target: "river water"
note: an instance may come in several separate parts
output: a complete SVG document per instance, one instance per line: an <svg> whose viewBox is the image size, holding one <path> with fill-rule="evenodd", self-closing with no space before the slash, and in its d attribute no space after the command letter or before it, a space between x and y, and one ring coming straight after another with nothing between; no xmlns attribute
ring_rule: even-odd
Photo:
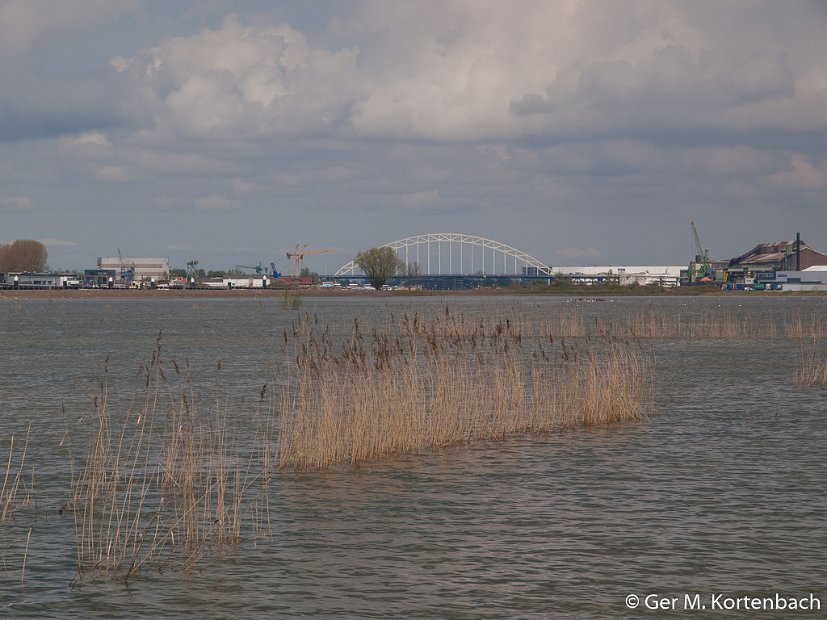
<svg viewBox="0 0 827 620"><path fill-rule="evenodd" d="M105 577L70 587L78 561L72 512L60 509L68 497L70 452L84 449L75 430L91 412L105 364L113 400L127 400L136 384L137 371L161 334L165 356L191 365L197 388L207 390L214 380L218 360L232 415L249 416L263 384L274 381L289 360L278 344L301 312L345 335L354 319L383 323L404 312L436 313L448 306L469 316L545 317L575 309L586 319L619 317L650 309L667 314L691 310L696 317L720 315L722 310L756 323L782 323L788 315L827 316L827 298L745 297L733 298L606 299L600 302L560 298L304 298L299 309L289 309L275 299L18 300L0 297L0 459L7 460L13 435L16 455L31 423L23 475L35 501L0 523L0 612L15 617L216 617L605 618L701 616L721 617L826 617L827 611L827 388L801 388L792 381L803 343L783 337L662 339L651 341L656 368L650 416L639 423L469 445L423 455L408 455L358 468L339 467L327 472L278 472L269 490L270 534L243 538L238 548L210 558L186 572L147 570L125 584ZM697 594L709 606L713 594L798 597L815 594L823 612L684 610L684 596ZM644 600L650 593L676 600L673 612L646 610ZM630 594L640 596L640 606L632 611L625 601Z"/></svg>

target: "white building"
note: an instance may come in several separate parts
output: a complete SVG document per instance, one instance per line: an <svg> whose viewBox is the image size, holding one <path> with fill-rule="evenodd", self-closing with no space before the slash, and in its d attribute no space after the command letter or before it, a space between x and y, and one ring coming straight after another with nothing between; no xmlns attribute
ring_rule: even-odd
<svg viewBox="0 0 827 620"><path fill-rule="evenodd" d="M15 285L20 288L30 289L37 288L77 288L81 282L76 274L42 273L28 273L18 273L0 274L0 281L7 287L14 287Z"/></svg>
<svg viewBox="0 0 827 620"><path fill-rule="evenodd" d="M138 283L143 282L150 283L154 277L155 281L168 278L170 269L168 258L133 258L107 257L98 257L97 264L99 269L110 269L115 271L120 274L122 270L133 270L132 281Z"/></svg>
<svg viewBox="0 0 827 620"><path fill-rule="evenodd" d="M561 273L569 279L586 283L595 283L610 279L616 279L620 285L629 285L633 284L646 285L655 284L668 287L678 286L680 282L680 272L686 266L590 266L563 266L554 268L554 273Z"/></svg>
<svg viewBox="0 0 827 620"><path fill-rule="evenodd" d="M253 276L238 278L223 278L223 288L242 289L261 288L265 288L265 276L255 275L257 276ZM268 285L271 280L266 278Z"/></svg>
<svg viewBox="0 0 827 620"><path fill-rule="evenodd" d="M817 265L801 271L779 271L774 273L774 279L768 281L772 284L780 285L781 290L786 291L811 292L827 290L827 269L822 265Z"/></svg>

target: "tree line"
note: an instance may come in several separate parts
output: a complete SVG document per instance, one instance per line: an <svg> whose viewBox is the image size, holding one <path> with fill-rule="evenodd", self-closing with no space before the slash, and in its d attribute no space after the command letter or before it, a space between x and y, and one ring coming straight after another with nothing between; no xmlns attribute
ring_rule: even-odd
<svg viewBox="0 0 827 620"><path fill-rule="evenodd" d="M34 240L17 240L9 244L0 244L0 273L19 272L43 272L47 270L48 255L45 247L41 242Z"/></svg>

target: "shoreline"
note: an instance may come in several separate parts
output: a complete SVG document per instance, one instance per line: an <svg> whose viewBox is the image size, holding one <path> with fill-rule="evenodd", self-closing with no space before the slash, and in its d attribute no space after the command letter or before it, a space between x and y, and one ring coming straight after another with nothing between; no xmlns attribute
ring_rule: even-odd
<svg viewBox="0 0 827 620"><path fill-rule="evenodd" d="M311 288L298 290L292 289L80 289L0 289L0 300L13 299L130 299L249 298L280 298L286 295L303 297L392 298L429 297L508 296L571 297L655 297L758 296L811 297L827 296L827 291L776 291L769 293L761 291L726 291L680 287L673 289L650 290L618 289L600 290L596 287L584 287L580 289L567 288L557 291L544 288L540 290L502 288L488 289L409 291L385 291Z"/></svg>

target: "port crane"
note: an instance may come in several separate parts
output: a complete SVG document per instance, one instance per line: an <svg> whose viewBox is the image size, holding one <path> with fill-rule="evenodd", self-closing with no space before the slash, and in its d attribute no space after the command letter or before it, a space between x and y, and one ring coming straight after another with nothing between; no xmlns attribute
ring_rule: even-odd
<svg viewBox="0 0 827 620"><path fill-rule="evenodd" d="M690 221L696 248L695 265L695 272L692 279L695 280L697 276L711 278L712 272L708 249L703 248L694 221ZM698 270L698 265L700 265L700 270Z"/></svg>
<svg viewBox="0 0 827 620"><path fill-rule="evenodd" d="M337 251L337 248L326 248L315 250L307 250L309 244L299 245L301 244L296 244L294 250L286 253L288 259L295 259L295 271L294 276L299 277L301 273L301 261L306 255L321 254Z"/></svg>
<svg viewBox="0 0 827 620"><path fill-rule="evenodd" d="M117 249L120 266L120 276L121 284L128 286L130 286L134 277L135 269L134 261L130 267L126 267L126 265L121 253L121 249Z"/></svg>
<svg viewBox="0 0 827 620"><path fill-rule="evenodd" d="M255 271L256 274L260 274L264 272L265 268L261 261L260 261L258 265L254 266L240 265L235 265L235 268L240 268L247 269Z"/></svg>

